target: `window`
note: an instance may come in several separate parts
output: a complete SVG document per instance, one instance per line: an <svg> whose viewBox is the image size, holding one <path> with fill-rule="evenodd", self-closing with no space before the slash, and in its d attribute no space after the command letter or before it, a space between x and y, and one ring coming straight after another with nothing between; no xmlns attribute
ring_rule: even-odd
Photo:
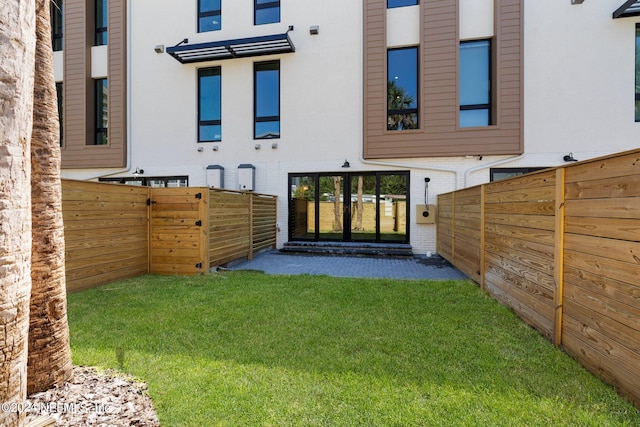
<svg viewBox="0 0 640 427"><path fill-rule="evenodd" d="M635 68L636 72L635 79L635 121L640 123L640 24L636 24L636 37L635 60Z"/></svg>
<svg viewBox="0 0 640 427"><path fill-rule="evenodd" d="M208 142L221 141L221 134L222 130L221 119L221 67L202 69L198 70L198 142Z"/></svg>
<svg viewBox="0 0 640 427"><path fill-rule="evenodd" d="M52 46L54 51L59 51L63 50L63 17L62 10L63 4L62 0L52 0L50 4L51 18L52 40Z"/></svg>
<svg viewBox="0 0 640 427"><path fill-rule="evenodd" d="M280 61L269 61L269 62L254 63L254 139L280 138Z"/></svg>
<svg viewBox="0 0 640 427"><path fill-rule="evenodd" d="M56 82L57 103L59 123L59 130L60 146L63 146L63 82Z"/></svg>
<svg viewBox="0 0 640 427"><path fill-rule="evenodd" d="M459 123L460 127L488 126L492 124L491 103L491 43L488 39L487 40L460 42L460 70L459 79L460 115Z"/></svg>
<svg viewBox="0 0 640 427"><path fill-rule="evenodd" d="M490 168L490 181L492 182L497 181L508 178L518 176L537 171L542 170L547 168L545 167L523 167L519 168Z"/></svg>
<svg viewBox="0 0 640 427"><path fill-rule="evenodd" d="M156 177L147 177L149 178L134 175L133 177L111 178L99 178L99 182L123 184L138 186L147 186L156 188L163 187L169 188L188 187L188 176Z"/></svg>
<svg viewBox="0 0 640 427"><path fill-rule="evenodd" d="M95 145L106 145L108 142L107 127L108 129L108 83L107 79L98 79L94 81L95 85L95 139L93 143Z"/></svg>
<svg viewBox="0 0 640 427"><path fill-rule="evenodd" d="M418 0L387 0L387 8L393 8L400 7L417 5L419 4Z"/></svg>
<svg viewBox="0 0 640 427"><path fill-rule="evenodd" d="M95 0L95 46L107 45L108 41L107 25L108 7L108 0Z"/></svg>
<svg viewBox="0 0 640 427"><path fill-rule="evenodd" d="M221 0L198 0L198 32L204 32L221 30Z"/></svg>
<svg viewBox="0 0 640 427"><path fill-rule="evenodd" d="M254 15L254 24L257 25L273 23L277 23L280 22L280 1L278 0L275 1L271 0L255 0Z"/></svg>
<svg viewBox="0 0 640 427"><path fill-rule="evenodd" d="M396 130L419 129L419 123L418 104L419 106L418 87L418 47L408 47L410 48L392 49L388 50L387 55L387 130Z"/></svg>

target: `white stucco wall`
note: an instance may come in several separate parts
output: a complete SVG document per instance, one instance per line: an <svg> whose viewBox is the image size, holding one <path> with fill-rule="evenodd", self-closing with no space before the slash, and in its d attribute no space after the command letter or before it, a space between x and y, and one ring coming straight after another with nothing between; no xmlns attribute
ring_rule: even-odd
<svg viewBox="0 0 640 427"><path fill-rule="evenodd" d="M221 31L197 34L196 2L176 2L165 0L129 0L129 114L131 154L130 167L144 169L146 176L188 175L190 186L206 186L206 166L216 164L224 166L226 188L236 188L238 164L249 163L256 167L256 191L278 195L279 247L288 240L287 219L288 173L340 171L345 158L351 163L350 171L411 170L410 235L414 253L421 254L435 250L435 226L415 224L415 205L424 203L424 177L430 177L428 203L435 204L438 194L489 181L490 167L556 166L564 163L562 157L570 152L581 160L637 147L640 140L640 123L634 123L634 80L635 24L640 18L611 20L611 14L623 0L588 0L572 7L570 1L538 0L525 2L524 117L525 154L521 156L500 156L409 159L370 162L362 161L362 54L362 1L331 0L315 2L282 0L282 23L253 26L253 0L239 0L223 3ZM165 53L154 53L155 45L172 46L186 37L192 43L283 33L290 24L296 27L290 34L297 52L289 54L183 65ZM281 59L281 138L276 140L253 140L253 61ZM222 66L222 141L217 143L197 143L197 67ZM492 6L488 0L463 0L466 9L461 15L461 38L485 37L494 24L490 13L478 5ZM100 171L64 171L65 177L82 178L96 177ZM407 43L398 33L391 38L392 43ZM309 35L311 25L319 25L319 35ZM131 170L115 176L132 176Z"/></svg>
<svg viewBox="0 0 640 427"><path fill-rule="evenodd" d="M640 123L634 123L635 51L635 23L640 21L639 17L612 20L612 14L623 2L619 0L586 1L582 4L572 6L569 1L538 0L525 2L525 148L527 153L541 154L561 150L574 153L575 158L582 159L604 152L615 152L638 147L640 140Z"/></svg>

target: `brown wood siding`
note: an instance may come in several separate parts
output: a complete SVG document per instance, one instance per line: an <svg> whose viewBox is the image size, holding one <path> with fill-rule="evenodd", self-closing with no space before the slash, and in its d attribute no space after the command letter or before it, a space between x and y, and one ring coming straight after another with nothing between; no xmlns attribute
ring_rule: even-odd
<svg viewBox="0 0 640 427"><path fill-rule="evenodd" d="M493 41L494 58L494 82L495 125L484 128L462 129L458 127L458 97L457 78L459 41L458 34L458 0L429 1L421 3L422 29L421 57L420 130L400 131L386 131L386 3L382 0L364 2L364 28L364 157L368 159L387 158L475 155L521 154L523 150L522 133L522 0L496 0L495 9L496 35Z"/></svg>
<svg viewBox="0 0 640 427"><path fill-rule="evenodd" d="M125 167L126 161L126 5L124 0L113 0L109 2L108 30L109 34L108 50L109 116L109 144L104 146L90 145L94 137L94 83L91 77L91 48L94 43L94 16L93 3L82 0L67 0L65 4L64 21L64 110L64 146L62 150L62 167L67 169L115 167Z"/></svg>

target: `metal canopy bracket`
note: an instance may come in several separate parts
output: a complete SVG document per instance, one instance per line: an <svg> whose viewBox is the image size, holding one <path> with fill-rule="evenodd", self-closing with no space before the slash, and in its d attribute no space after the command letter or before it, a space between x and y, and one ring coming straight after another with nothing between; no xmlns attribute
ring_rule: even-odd
<svg viewBox="0 0 640 427"><path fill-rule="evenodd" d="M613 12L613 19L628 17L636 16L640 16L640 0L626 0L617 10Z"/></svg>
<svg viewBox="0 0 640 427"><path fill-rule="evenodd" d="M166 48L166 52L182 64L218 60L259 56L264 55L295 52L295 47L289 37L288 33L238 39L192 44L182 44L182 42L175 46Z"/></svg>

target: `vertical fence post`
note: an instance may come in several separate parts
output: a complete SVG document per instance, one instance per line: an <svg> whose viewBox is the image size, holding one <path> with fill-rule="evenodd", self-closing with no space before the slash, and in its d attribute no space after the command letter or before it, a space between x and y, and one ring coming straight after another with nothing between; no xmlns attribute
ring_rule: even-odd
<svg viewBox="0 0 640 427"><path fill-rule="evenodd" d="M254 220L253 205L254 197L253 193L248 193L249 197L249 209L248 213L249 219L249 245L248 260L252 260L254 253L253 246L254 248Z"/></svg>
<svg viewBox="0 0 640 427"><path fill-rule="evenodd" d="M456 263L455 249L456 243L455 222L455 206L456 192L453 191L451 201L451 263L455 265Z"/></svg>
<svg viewBox="0 0 640 427"><path fill-rule="evenodd" d="M481 189L480 210L480 277L480 285L482 290L485 290L485 190L486 186L482 184Z"/></svg>
<svg viewBox="0 0 640 427"><path fill-rule="evenodd" d="M200 232L200 255L202 266L202 271L205 275L209 272L210 264L210 244L209 240L210 232L210 190L207 188L202 188L202 198L199 204L199 216L202 222L202 226Z"/></svg>
<svg viewBox="0 0 640 427"><path fill-rule="evenodd" d="M554 345L559 346L562 344L563 301L564 281L564 241L565 211L565 168L557 168L556 173L555 215L555 236L554 269L555 281L554 304L555 312L554 317L553 340Z"/></svg>

